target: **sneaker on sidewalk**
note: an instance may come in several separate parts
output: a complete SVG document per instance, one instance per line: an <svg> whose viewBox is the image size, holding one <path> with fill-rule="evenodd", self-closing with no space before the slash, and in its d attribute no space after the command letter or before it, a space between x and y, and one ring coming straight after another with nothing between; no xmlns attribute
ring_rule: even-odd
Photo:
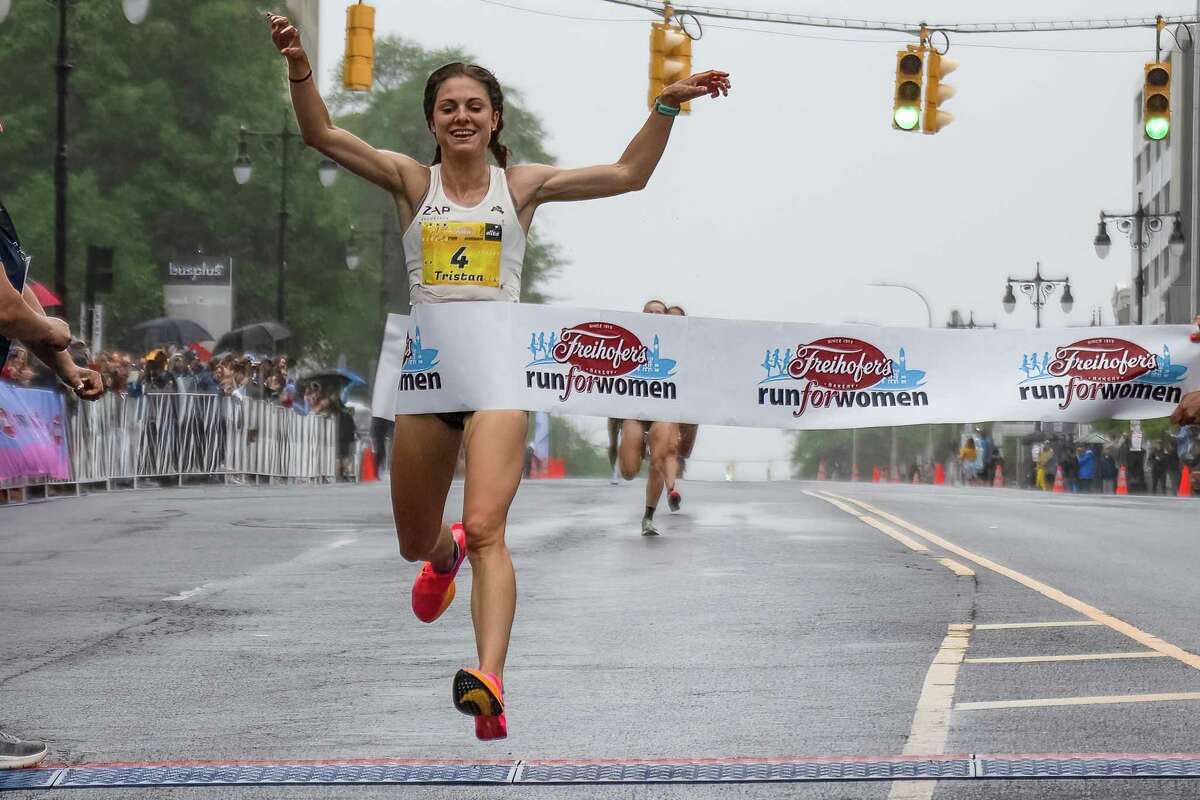
<svg viewBox="0 0 1200 800"><path fill-rule="evenodd" d="M0 769L13 769L34 766L43 760L47 754L48 748L44 742L36 741L25 741L0 730Z"/></svg>
<svg viewBox="0 0 1200 800"><path fill-rule="evenodd" d="M455 560L451 569L444 573L435 570L431 562L425 562L412 587L412 607L415 615L423 622L430 623L436 620L449 606L455 597L455 577L467 553L467 546L465 529L461 523L455 523L451 530L457 551Z"/></svg>
<svg viewBox="0 0 1200 800"><path fill-rule="evenodd" d="M651 518L643 518L641 526L641 534L644 536L655 536L659 535L659 532Z"/></svg>

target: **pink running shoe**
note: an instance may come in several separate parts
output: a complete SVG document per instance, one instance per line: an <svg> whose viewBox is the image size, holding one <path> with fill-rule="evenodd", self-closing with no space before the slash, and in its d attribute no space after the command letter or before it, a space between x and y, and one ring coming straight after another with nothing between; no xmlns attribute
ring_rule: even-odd
<svg viewBox="0 0 1200 800"><path fill-rule="evenodd" d="M454 679L452 686L452 698L455 706L460 712L475 717L476 737L481 740L504 739L507 735L507 730L501 680L492 673L485 673L478 670L460 669Z"/></svg>
<svg viewBox="0 0 1200 800"><path fill-rule="evenodd" d="M461 523L455 523L451 530L453 539L457 547L457 556L450 571L442 573L435 570L430 562L425 562L412 587L412 608L417 618L426 623L432 623L450 606L456 594L455 577L467 553L466 532Z"/></svg>

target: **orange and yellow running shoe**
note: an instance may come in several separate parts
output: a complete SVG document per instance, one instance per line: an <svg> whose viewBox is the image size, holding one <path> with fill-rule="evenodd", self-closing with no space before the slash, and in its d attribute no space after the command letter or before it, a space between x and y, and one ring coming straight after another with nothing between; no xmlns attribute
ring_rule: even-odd
<svg viewBox="0 0 1200 800"><path fill-rule="evenodd" d="M455 577L467 553L466 532L461 523L455 523L450 530L457 549L455 561L451 569L444 573L435 570L431 562L425 562L412 587L412 608L417 618L426 623L434 622L450 605L456 595Z"/></svg>
<svg viewBox="0 0 1200 800"><path fill-rule="evenodd" d="M507 735L507 730L501 681L495 674L469 669L460 669L455 676L452 686L452 696L455 707L461 712L474 717L477 738L481 740L504 739Z"/></svg>

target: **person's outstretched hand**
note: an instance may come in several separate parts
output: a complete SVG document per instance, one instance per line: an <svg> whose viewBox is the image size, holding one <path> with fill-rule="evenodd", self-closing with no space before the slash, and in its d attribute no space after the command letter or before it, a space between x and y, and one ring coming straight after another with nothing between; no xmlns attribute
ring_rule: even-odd
<svg viewBox="0 0 1200 800"><path fill-rule="evenodd" d="M287 17L267 12L265 15L270 25L273 42L282 55L290 61L300 61L307 59L306 53L301 43L299 30L290 21Z"/></svg>
<svg viewBox="0 0 1200 800"><path fill-rule="evenodd" d="M662 103L676 107L683 103L707 95L714 98L721 96L727 96L731 87L729 79L729 73L718 70L710 70L698 73L665 87L660 97Z"/></svg>

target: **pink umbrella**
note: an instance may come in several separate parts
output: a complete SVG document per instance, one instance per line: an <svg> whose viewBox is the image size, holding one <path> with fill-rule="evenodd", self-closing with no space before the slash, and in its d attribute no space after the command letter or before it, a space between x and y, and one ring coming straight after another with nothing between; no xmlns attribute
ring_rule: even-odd
<svg viewBox="0 0 1200 800"><path fill-rule="evenodd" d="M58 297L42 284L36 281L30 281L29 285L38 301L44 307L61 306L61 301Z"/></svg>

